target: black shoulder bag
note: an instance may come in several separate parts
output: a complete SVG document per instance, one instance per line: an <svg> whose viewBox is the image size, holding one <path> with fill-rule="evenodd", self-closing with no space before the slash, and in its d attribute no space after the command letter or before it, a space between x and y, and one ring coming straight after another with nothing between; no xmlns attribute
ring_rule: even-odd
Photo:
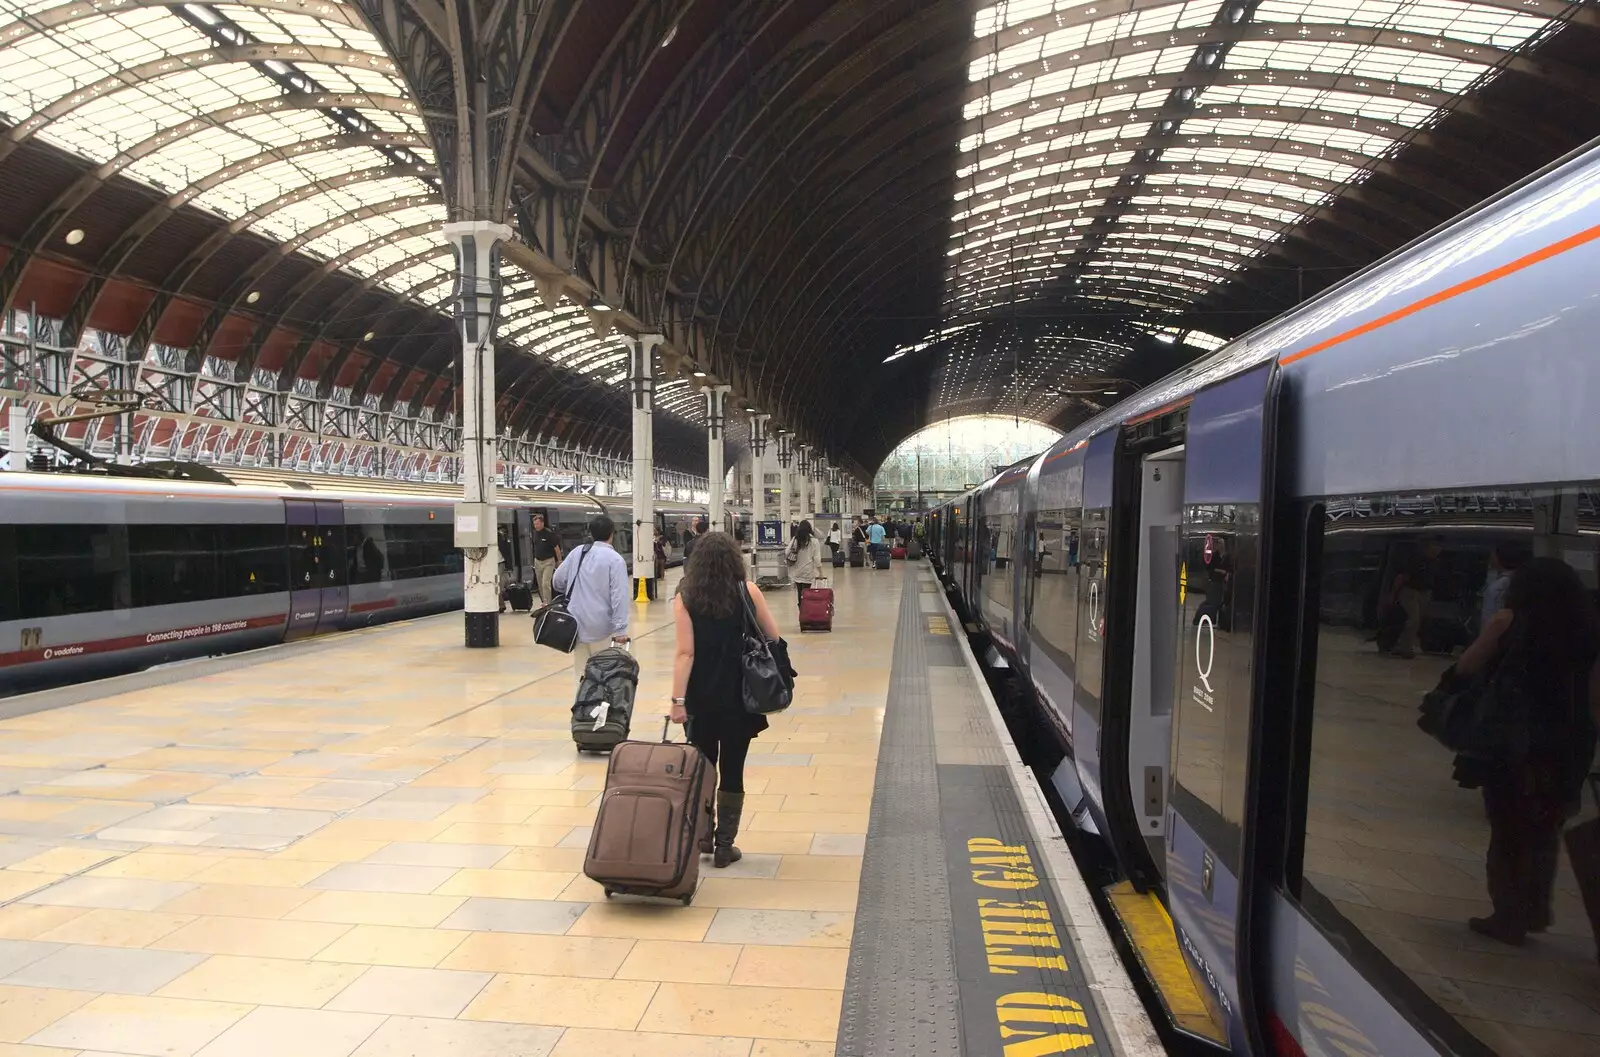
<svg viewBox="0 0 1600 1057"><path fill-rule="evenodd" d="M1452 751L1481 761L1516 764L1525 758L1529 749L1534 702L1528 686L1528 645L1526 629L1517 622L1508 630L1506 644L1487 674L1480 676L1456 676L1452 667L1441 680L1439 686L1424 697L1417 726Z"/></svg>
<svg viewBox="0 0 1600 1057"><path fill-rule="evenodd" d="M788 662L787 643L781 638L769 641L760 627L745 583L740 583L739 588L743 609L743 647L741 652L742 696L746 711L753 714L766 715L782 711L791 705L793 693L793 671Z"/></svg>
<svg viewBox="0 0 1600 1057"><path fill-rule="evenodd" d="M575 589L581 575L582 564L593 544L588 544L580 550L577 565L567 592L557 592L550 602L533 614L535 643L568 654L575 650L579 635L577 620L568 612L569 592Z"/></svg>

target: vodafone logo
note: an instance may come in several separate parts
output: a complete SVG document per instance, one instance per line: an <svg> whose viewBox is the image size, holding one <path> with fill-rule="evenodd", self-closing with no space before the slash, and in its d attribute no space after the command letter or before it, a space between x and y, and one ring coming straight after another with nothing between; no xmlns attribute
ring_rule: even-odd
<svg viewBox="0 0 1600 1057"><path fill-rule="evenodd" d="M84 653L84 647L75 645L52 648L46 648L43 652L43 660L49 660L61 657L75 656Z"/></svg>

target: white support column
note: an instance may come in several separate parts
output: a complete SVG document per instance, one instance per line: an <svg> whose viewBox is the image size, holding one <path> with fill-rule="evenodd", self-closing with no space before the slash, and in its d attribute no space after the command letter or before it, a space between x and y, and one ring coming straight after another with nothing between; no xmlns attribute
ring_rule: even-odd
<svg viewBox="0 0 1600 1057"><path fill-rule="evenodd" d="M444 236L456 249L456 316L461 336L461 444L463 496L455 511L454 539L465 558L465 643L468 648L498 647L498 618L500 609L498 528L494 476L497 463L495 408L496 403L493 338L500 298L498 243L512 237L509 226L482 220L445 223Z"/></svg>
<svg viewBox="0 0 1600 1057"><path fill-rule="evenodd" d="M655 489L653 454L654 362L656 347L664 341L663 334L640 334L630 349L630 392L632 403L633 458L632 473L633 539L633 584L635 601L646 602L654 596L658 587L654 580L654 511Z"/></svg>
<svg viewBox="0 0 1600 1057"><path fill-rule="evenodd" d="M27 470L29 425L29 416L28 407L19 400L10 406L8 419L8 448L9 452L7 469L14 472L23 472Z"/></svg>
<svg viewBox="0 0 1600 1057"><path fill-rule="evenodd" d="M789 511L793 505L794 491L790 469L794 459L793 434L786 430L779 430L777 438L780 489L779 504L780 541L787 543L789 535L789 525L792 519Z"/></svg>
<svg viewBox="0 0 1600 1057"><path fill-rule="evenodd" d="M766 453L768 442L767 426L769 415L757 414L751 417L752 501L752 517L749 543L751 579L757 578L759 561L758 557L759 527L766 517L765 491Z"/></svg>
<svg viewBox="0 0 1600 1057"><path fill-rule="evenodd" d="M715 531L724 529L726 520L724 501L726 473L724 462L724 429L726 418L726 401L732 386L721 384L701 387L706 397L706 412L708 451L708 479L709 483L708 528Z"/></svg>
<svg viewBox="0 0 1600 1057"><path fill-rule="evenodd" d="M806 444L796 444L794 485L796 509L794 520L798 521L808 518L809 506L809 472L810 446Z"/></svg>

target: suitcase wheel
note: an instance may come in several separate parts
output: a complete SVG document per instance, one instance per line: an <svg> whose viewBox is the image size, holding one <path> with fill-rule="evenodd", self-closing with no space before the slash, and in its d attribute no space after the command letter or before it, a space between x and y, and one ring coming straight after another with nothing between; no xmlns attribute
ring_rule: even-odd
<svg viewBox="0 0 1600 1057"><path fill-rule="evenodd" d="M683 906L687 907L691 905L693 897L693 893L691 892L680 897L680 901Z"/></svg>
<svg viewBox="0 0 1600 1057"><path fill-rule="evenodd" d="M616 893L611 887L605 887L603 890L605 898L608 900L612 899Z"/></svg>

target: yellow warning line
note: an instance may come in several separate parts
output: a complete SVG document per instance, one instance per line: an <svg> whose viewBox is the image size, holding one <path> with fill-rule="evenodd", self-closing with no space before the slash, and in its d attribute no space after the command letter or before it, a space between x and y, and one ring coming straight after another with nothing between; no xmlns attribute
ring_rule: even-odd
<svg viewBox="0 0 1600 1057"><path fill-rule="evenodd" d="M1154 893L1139 893L1125 880L1108 888L1107 895L1147 975L1156 987L1175 1026L1187 1033L1223 1046L1227 1046L1227 1033L1196 986L1180 949L1173 924L1165 908Z"/></svg>
<svg viewBox="0 0 1600 1057"><path fill-rule="evenodd" d="M930 615L927 619L927 630L930 635L947 636L951 634L950 627L947 618L941 615Z"/></svg>

